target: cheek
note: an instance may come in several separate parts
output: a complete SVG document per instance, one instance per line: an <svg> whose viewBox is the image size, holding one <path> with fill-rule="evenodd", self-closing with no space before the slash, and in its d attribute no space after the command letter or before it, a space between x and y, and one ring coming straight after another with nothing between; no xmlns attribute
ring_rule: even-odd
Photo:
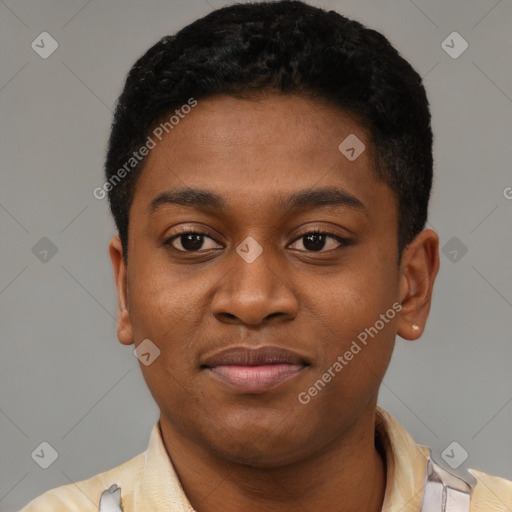
<svg viewBox="0 0 512 512"><path fill-rule="evenodd" d="M196 362L197 347L204 345L203 337L210 333L205 328L205 313L208 309L208 301L216 279L216 274L212 275L203 273L194 277L174 273L167 267L161 268L148 264L134 273L130 303L131 307L130 315L136 345L146 338L150 340L161 350L158 359L150 366L141 368L150 387L162 385L176 381L181 384L195 374Z"/></svg>
<svg viewBox="0 0 512 512"><path fill-rule="evenodd" d="M129 281L129 293L130 315L136 338L145 337L152 339L164 338L169 335L170 329L178 331L185 326L187 318L194 314L204 292L204 287L197 283L193 284L188 280L170 271L169 267L155 262L149 257L136 259L142 263L135 264L129 276L134 276Z"/></svg>
<svg viewBox="0 0 512 512"><path fill-rule="evenodd" d="M312 287L302 289L302 295L310 308L319 312L319 320L328 318L331 325L339 327L336 331L345 337L357 335L358 331L372 324L393 305L398 293L398 273L392 271L388 263L365 258L338 271L325 276Z"/></svg>
<svg viewBox="0 0 512 512"><path fill-rule="evenodd" d="M317 334L319 369L324 371L332 366L340 355L348 362L342 372L346 379L360 379L362 368L380 375L385 371L393 349L396 330L397 310L400 306L396 302L398 288L397 281L397 274L389 270L389 263L375 258L365 258L335 274L331 274L308 292L304 291L305 302L303 310L315 327L313 332Z"/></svg>

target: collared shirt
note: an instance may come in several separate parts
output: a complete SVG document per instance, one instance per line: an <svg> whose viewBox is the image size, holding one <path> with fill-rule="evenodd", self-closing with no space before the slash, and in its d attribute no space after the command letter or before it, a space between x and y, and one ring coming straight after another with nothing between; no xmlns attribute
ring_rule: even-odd
<svg viewBox="0 0 512 512"><path fill-rule="evenodd" d="M124 464L86 480L56 488L45 493L28 504L21 512L98 512L102 493L115 485L121 490L122 512L195 512L186 496L164 446L158 421L152 429L148 449ZM426 480L428 448L415 443L404 428L384 409L376 407L376 436L385 453L387 480L382 512L420 512ZM471 512L512 512L512 481L488 475L479 471L469 470L477 480L471 501Z"/></svg>

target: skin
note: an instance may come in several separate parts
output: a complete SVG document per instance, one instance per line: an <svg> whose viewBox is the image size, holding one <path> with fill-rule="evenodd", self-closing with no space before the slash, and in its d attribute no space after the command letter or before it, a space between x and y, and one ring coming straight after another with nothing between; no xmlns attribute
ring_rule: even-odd
<svg viewBox="0 0 512 512"><path fill-rule="evenodd" d="M118 338L123 345L138 344L148 337L162 352L148 367L140 364L145 380L160 409L160 426L164 443L190 502L197 511L381 511L387 472L374 443L375 411L379 387L389 364L397 334L408 341L421 337L429 312L434 281L439 267L438 238L433 230L423 230L403 252L401 264L397 265L397 201L390 188L375 176L369 135L351 116L333 107L293 95L269 96L256 101L219 96L202 101L151 151L138 182L130 212L128 262L125 266L119 237L111 239L110 252L119 299ZM297 352L311 364L296 376L261 394L237 393L200 368L200 362L221 349L238 345L257 347L270 344ZM296 397L309 389L365 329L376 322L397 301L403 309L305 406ZM342 205L311 206L302 210L284 209L280 200L296 192L333 186L355 196L365 208ZM148 206L161 192L184 187L206 189L221 196L227 202L224 209L203 209L192 205L164 204L151 215ZM174 238L174 246L163 243L184 228L208 233L199 252L184 252L184 238ZM367 146L364 152L352 163L338 149L339 143L353 133ZM346 246L327 236L321 251L313 251L304 236L314 228L351 240ZM236 253L236 247L249 235L264 249L256 260L249 264Z"/></svg>

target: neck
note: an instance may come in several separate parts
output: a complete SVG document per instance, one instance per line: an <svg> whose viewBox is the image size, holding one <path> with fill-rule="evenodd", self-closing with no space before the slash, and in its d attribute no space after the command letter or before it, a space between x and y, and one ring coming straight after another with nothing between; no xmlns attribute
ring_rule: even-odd
<svg viewBox="0 0 512 512"><path fill-rule="evenodd" d="M238 464L217 457L178 433L161 417L160 421L163 440L188 499L197 512L223 511L232 512L243 510L249 512L265 510L276 512L302 512L306 510L327 510L335 512L380 512L384 498L386 483L386 466L375 445L375 403L364 412L350 428L321 451L307 458L285 466L274 468L261 468Z"/></svg>

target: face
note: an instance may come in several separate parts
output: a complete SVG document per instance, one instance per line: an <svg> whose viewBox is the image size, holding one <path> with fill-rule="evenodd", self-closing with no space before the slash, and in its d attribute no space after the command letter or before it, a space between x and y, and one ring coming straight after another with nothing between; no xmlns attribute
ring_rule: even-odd
<svg viewBox="0 0 512 512"><path fill-rule="evenodd" d="M405 254L401 267L397 263L397 202L390 188L375 176L368 133L343 111L292 95L252 101L220 96L202 101L151 151L138 182L130 212L128 263L125 267L118 238L110 243L119 295L118 337L122 343L138 345L148 338L161 352L150 365L140 364L145 380L160 409L161 427L222 458L268 467L292 462L324 449L347 430L376 397L391 356L397 331L406 333L404 312L421 309L407 306L398 314L401 302L405 304L415 278L421 282L421 260ZM347 136L355 135L366 147L356 159L350 159L338 147ZM413 319L422 329L426 316L424 312ZM410 260L419 263L411 271Z"/></svg>

